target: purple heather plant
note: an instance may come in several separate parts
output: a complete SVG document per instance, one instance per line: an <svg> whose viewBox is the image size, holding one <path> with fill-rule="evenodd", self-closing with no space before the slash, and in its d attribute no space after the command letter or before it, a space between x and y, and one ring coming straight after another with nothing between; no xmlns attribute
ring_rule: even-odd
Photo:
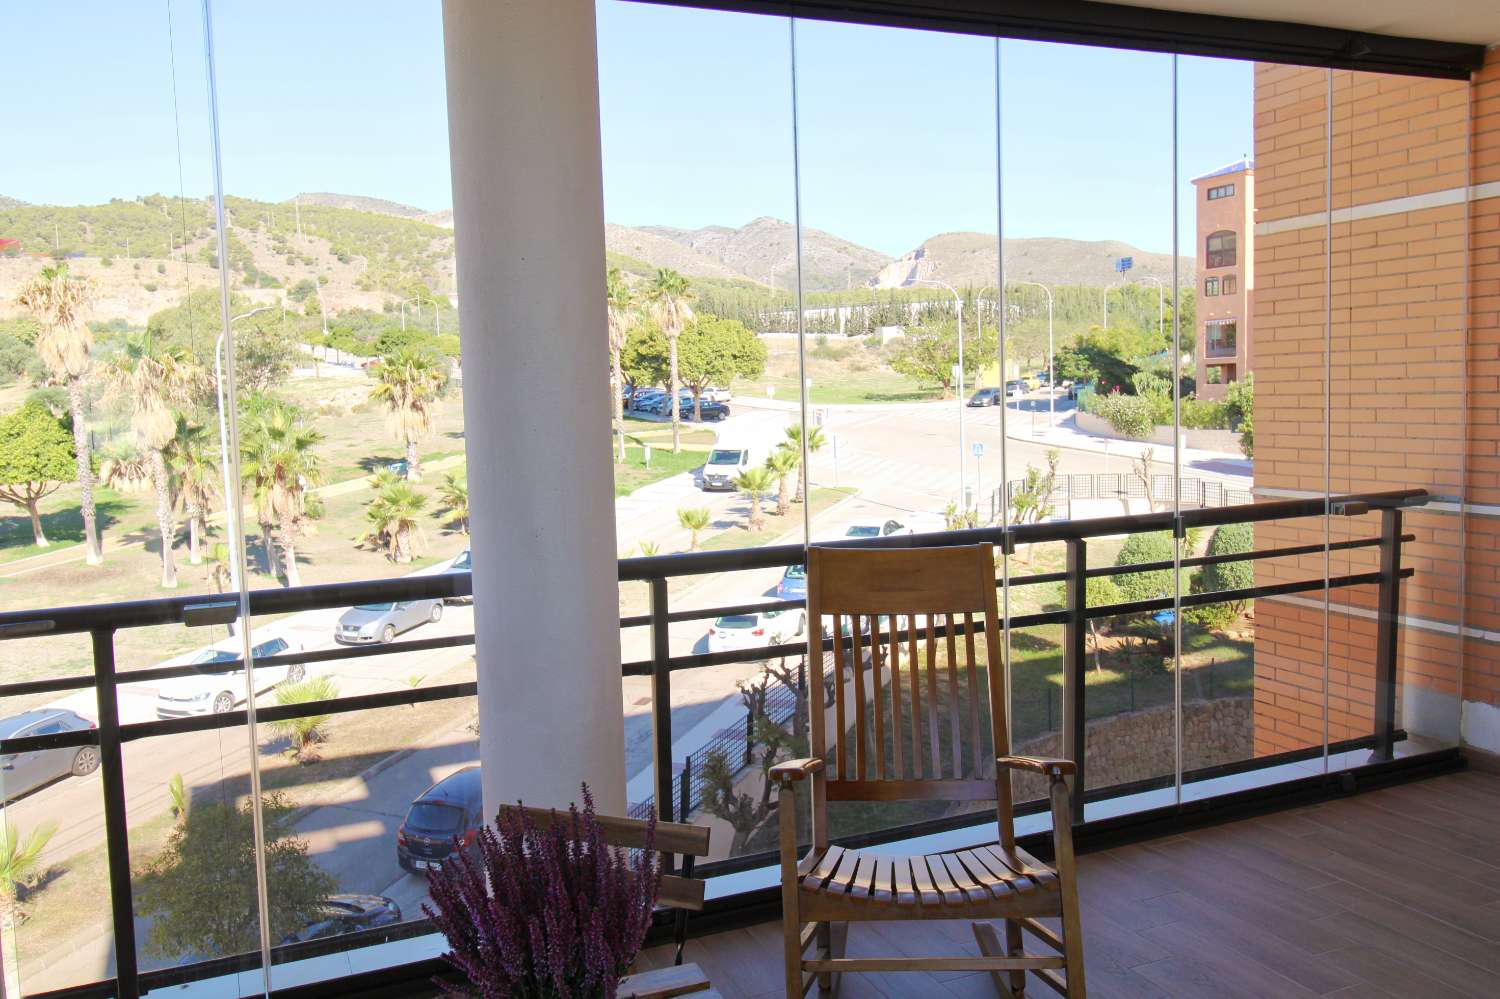
<svg viewBox="0 0 1500 999"><path fill-rule="evenodd" d="M649 814L645 847L632 851L606 846L587 784L581 786L584 808L570 805L567 818L558 817L547 830L539 830L521 808L501 813L495 827L484 826L477 837L477 859L465 851L430 875L429 892L436 907L421 906L453 948L444 958L468 979L469 989L440 983L446 995L500 999L615 999L618 983L638 953L650 923L659 888L659 855L654 851L655 813Z"/></svg>

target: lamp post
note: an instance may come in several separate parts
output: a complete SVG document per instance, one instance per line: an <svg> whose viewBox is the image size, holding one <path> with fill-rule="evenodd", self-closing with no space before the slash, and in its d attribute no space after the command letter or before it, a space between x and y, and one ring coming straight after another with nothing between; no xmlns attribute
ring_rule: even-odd
<svg viewBox="0 0 1500 999"><path fill-rule="evenodd" d="M406 332L406 320L405 305L409 302L413 302L417 303L418 316L420 313L420 305L421 299L419 295L412 298L400 301L401 327L402 331Z"/></svg>
<svg viewBox="0 0 1500 999"><path fill-rule="evenodd" d="M957 311L957 396L958 406L960 485L959 496L960 505L966 512L968 504L966 492L967 442L966 437L964 387L964 343L963 320L963 299L955 289L943 281L917 278L914 283L932 285L946 289L954 297Z"/></svg>
<svg viewBox="0 0 1500 999"><path fill-rule="evenodd" d="M1164 325L1164 283L1158 278L1142 275L1142 279L1157 284L1159 295L1159 304L1158 333L1162 332Z"/></svg>
<svg viewBox="0 0 1500 999"><path fill-rule="evenodd" d="M1049 404L1049 428L1055 426L1055 397L1054 344L1053 335L1054 303L1053 294L1050 287L1039 282L1016 280L1011 280L1010 284L1035 286L1043 290L1047 296L1048 310L1048 378Z"/></svg>

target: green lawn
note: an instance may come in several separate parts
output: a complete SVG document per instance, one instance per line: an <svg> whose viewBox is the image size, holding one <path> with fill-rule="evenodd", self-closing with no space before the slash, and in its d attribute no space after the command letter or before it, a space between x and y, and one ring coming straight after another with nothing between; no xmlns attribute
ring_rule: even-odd
<svg viewBox="0 0 1500 999"><path fill-rule="evenodd" d="M814 376L808 400L814 404L882 403L931 401L943 398L938 387L924 387L911 380L888 369L831 373L822 378ZM767 388L774 388L776 400L798 400L798 384L796 374L786 376L769 376L735 383L735 393L765 398Z"/></svg>
<svg viewBox="0 0 1500 999"><path fill-rule="evenodd" d="M704 452L700 450L684 450L675 454L671 451L669 438L665 445L652 444L649 467L645 462L645 447L627 445L626 450L627 459L625 463L615 465L615 493L617 497L629 495L639 488L672 476L698 468L704 463Z"/></svg>
<svg viewBox="0 0 1500 999"><path fill-rule="evenodd" d="M752 531L743 525L730 528L708 537L700 542L700 550L720 550L759 547L771 544L791 530L800 530L802 523L802 506L793 502L785 518L775 515L775 497L773 493L762 506L765 512L765 527L759 531ZM811 491L811 514L814 518L833 505L855 494L858 490L848 487L818 487Z"/></svg>

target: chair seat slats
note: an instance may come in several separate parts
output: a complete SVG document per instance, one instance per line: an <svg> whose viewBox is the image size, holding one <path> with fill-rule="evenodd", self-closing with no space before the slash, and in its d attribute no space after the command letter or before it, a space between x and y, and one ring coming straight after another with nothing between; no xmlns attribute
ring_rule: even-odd
<svg viewBox="0 0 1500 999"><path fill-rule="evenodd" d="M832 847L799 879L802 891L817 894L834 895L886 905L961 908L986 905L1015 898L1036 898L1039 893L1057 889L1056 875L1049 869L1029 867L1026 875L1006 865L999 857L1014 855L984 847L959 852L910 857L869 854Z"/></svg>

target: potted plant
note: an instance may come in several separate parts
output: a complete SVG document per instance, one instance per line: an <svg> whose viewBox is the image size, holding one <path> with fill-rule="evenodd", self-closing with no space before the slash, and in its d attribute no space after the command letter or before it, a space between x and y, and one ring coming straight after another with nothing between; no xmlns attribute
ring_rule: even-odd
<svg viewBox="0 0 1500 999"><path fill-rule="evenodd" d="M593 799L586 784L582 788L583 810L575 805L543 831L520 809L506 809L492 826L481 828L473 852L465 850L430 876L429 893L435 905L421 908L444 934L452 950L444 958L467 979L467 988L440 983L447 995L531 999L615 999L619 978L629 970L645 938L658 894L660 871L654 843L655 816L649 816L645 848L632 851L608 847L595 816Z"/></svg>

